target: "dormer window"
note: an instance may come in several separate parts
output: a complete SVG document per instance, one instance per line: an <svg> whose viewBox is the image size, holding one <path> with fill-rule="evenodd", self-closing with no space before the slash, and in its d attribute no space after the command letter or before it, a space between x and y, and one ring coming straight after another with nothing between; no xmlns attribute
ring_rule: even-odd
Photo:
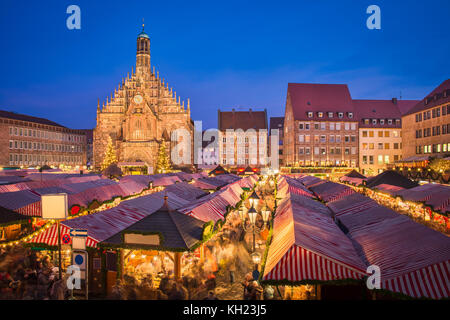
<svg viewBox="0 0 450 320"><path fill-rule="evenodd" d="M307 114L308 118L312 118L313 116L313 112L308 112Z"/></svg>
<svg viewBox="0 0 450 320"><path fill-rule="evenodd" d="M396 120L396 124L400 124L400 119L396 119L395 122Z"/></svg>
<svg viewBox="0 0 450 320"><path fill-rule="evenodd" d="M323 112L318 112L317 114L319 118L323 118Z"/></svg>
<svg viewBox="0 0 450 320"><path fill-rule="evenodd" d="M392 119L388 119L388 124L391 125L392 125L393 122Z"/></svg>
<svg viewBox="0 0 450 320"><path fill-rule="evenodd" d="M352 119L353 117L353 113L351 112L348 113L348 118Z"/></svg>
<svg viewBox="0 0 450 320"><path fill-rule="evenodd" d="M339 112L338 115L339 118L343 118L343 113L341 112Z"/></svg>
<svg viewBox="0 0 450 320"><path fill-rule="evenodd" d="M333 118L333 112L328 112L328 116L329 118Z"/></svg>
<svg viewBox="0 0 450 320"><path fill-rule="evenodd" d="M385 120L384 119L380 119L380 124L383 125L385 124Z"/></svg>
<svg viewBox="0 0 450 320"><path fill-rule="evenodd" d="M372 124L375 125L377 124L377 119L372 119Z"/></svg>
<svg viewBox="0 0 450 320"><path fill-rule="evenodd" d="M370 119L364 119L364 124L368 125L370 121L368 120Z"/></svg>

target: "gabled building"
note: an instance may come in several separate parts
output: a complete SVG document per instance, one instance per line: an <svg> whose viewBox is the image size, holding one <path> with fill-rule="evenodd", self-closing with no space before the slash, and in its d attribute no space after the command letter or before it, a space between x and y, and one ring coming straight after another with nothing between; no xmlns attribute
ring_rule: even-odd
<svg viewBox="0 0 450 320"><path fill-rule="evenodd" d="M353 100L354 107L359 121L359 167L363 174L376 174L385 169L388 165L393 163L402 159L402 135L401 116L417 104L418 100L398 100L394 98L391 100Z"/></svg>
<svg viewBox="0 0 450 320"><path fill-rule="evenodd" d="M410 110L402 117L403 143L403 160L414 159L418 161L427 159L430 157L441 157L450 155L450 78L441 84Z"/></svg>
<svg viewBox="0 0 450 320"><path fill-rule="evenodd" d="M347 85L343 84L315 84L289 83L288 87L285 114L284 127L283 158L285 166L337 166L358 167L358 121Z"/></svg>
<svg viewBox="0 0 450 320"><path fill-rule="evenodd" d="M227 167L263 166L266 164L268 131L267 111L254 111L250 109L247 111L236 111L233 108L232 111L224 111L218 110L219 147L219 154L220 164Z"/></svg>

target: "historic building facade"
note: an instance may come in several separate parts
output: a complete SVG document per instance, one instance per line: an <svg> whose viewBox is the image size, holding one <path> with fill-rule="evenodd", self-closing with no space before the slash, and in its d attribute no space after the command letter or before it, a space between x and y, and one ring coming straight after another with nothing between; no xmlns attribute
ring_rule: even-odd
<svg viewBox="0 0 450 320"><path fill-rule="evenodd" d="M288 88L284 124L283 161L284 165L293 167L302 166L337 166L358 167L358 122L350 94L347 85L337 84L313 84L289 83Z"/></svg>
<svg viewBox="0 0 450 320"><path fill-rule="evenodd" d="M82 169L86 164L86 133L82 130L70 129L47 119L0 110L0 166L7 167L34 167L46 165L53 166L59 166L63 165L69 167Z"/></svg>
<svg viewBox="0 0 450 320"><path fill-rule="evenodd" d="M415 100L398 100L394 98L391 100L353 100L354 107L359 121L359 167L362 173L368 175L377 174L384 170L391 164L402 159L402 135L401 116L412 108L419 101Z"/></svg>
<svg viewBox="0 0 450 320"><path fill-rule="evenodd" d="M190 109L189 98L186 106L164 80L160 78L159 73L151 70L150 55L150 37L142 30L137 39L136 69L125 79L103 105L98 104L97 111L97 125L94 131L94 168L99 169L102 163L109 137L111 138L116 149L120 167L128 165L148 167L150 172L154 171L159 145L164 142L170 155L170 153L177 143L171 141L181 141L189 137L173 133L178 129L184 129L191 137L190 149L183 149L177 155L184 159L180 165L191 165L193 154L192 150L193 126L190 116ZM186 157L191 159L186 162Z"/></svg>
<svg viewBox="0 0 450 320"><path fill-rule="evenodd" d="M408 112L402 117L403 143L403 158L409 161L415 161L426 160L430 157L447 157L450 153L450 78L441 84L421 101L420 101Z"/></svg>

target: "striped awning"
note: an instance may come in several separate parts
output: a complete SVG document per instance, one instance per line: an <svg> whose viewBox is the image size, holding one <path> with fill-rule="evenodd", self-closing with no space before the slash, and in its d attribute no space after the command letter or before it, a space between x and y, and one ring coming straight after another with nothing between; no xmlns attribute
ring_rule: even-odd
<svg viewBox="0 0 450 320"><path fill-rule="evenodd" d="M362 279L366 274L360 270L351 267L335 261L327 257L310 251L298 246L292 246L270 272L265 275L264 280L287 280L293 282L310 281L331 281L349 279Z"/></svg>
<svg viewBox="0 0 450 320"><path fill-rule="evenodd" d="M263 277L264 281L300 282L329 281L335 281L348 279L359 280L366 276L365 265L359 257L352 243L334 222L327 207L311 198L299 195L288 194L278 207L274 222L273 237L272 242L268 250L268 254Z"/></svg>
<svg viewBox="0 0 450 320"><path fill-rule="evenodd" d="M58 231L57 224L53 224L52 226L45 231L39 234L35 237L30 240L29 243L40 244L44 244L50 246L58 246ZM60 227L61 243L67 245L71 245L72 239L70 233L71 228L61 223ZM98 242L97 240L89 236L87 237L86 244L87 247L96 247Z"/></svg>

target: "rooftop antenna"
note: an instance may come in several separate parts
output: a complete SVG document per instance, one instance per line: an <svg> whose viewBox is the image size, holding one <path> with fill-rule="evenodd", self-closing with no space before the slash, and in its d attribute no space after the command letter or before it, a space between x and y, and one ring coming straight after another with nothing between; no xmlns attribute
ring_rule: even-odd
<svg viewBox="0 0 450 320"><path fill-rule="evenodd" d="M400 95L399 100L403 99L402 98L402 91L400 89Z"/></svg>

